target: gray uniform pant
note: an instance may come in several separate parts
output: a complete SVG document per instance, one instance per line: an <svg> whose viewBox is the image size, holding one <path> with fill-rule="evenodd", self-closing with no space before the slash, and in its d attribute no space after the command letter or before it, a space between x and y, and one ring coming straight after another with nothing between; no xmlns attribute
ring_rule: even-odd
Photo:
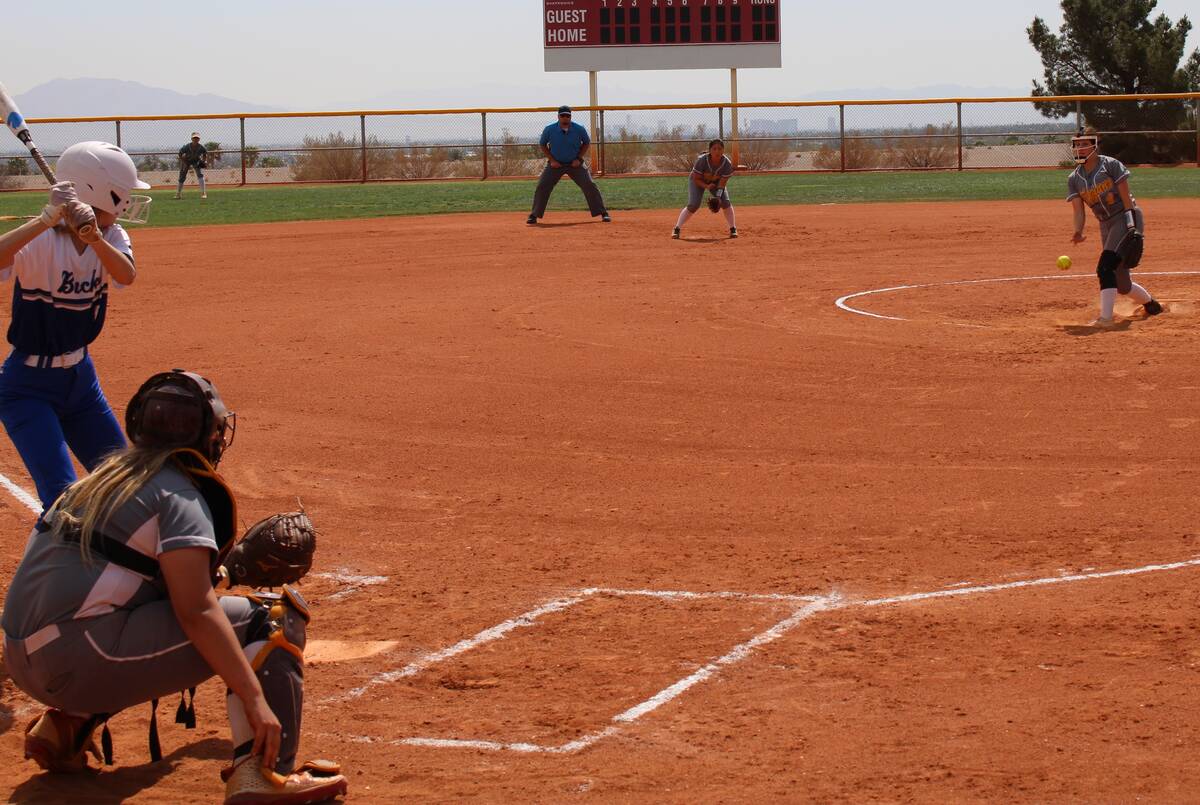
<svg viewBox="0 0 1200 805"><path fill-rule="evenodd" d="M114 714L124 709L194 687L214 676L214 671L195 648L176 619L170 601L163 598L131 610L120 610L93 618L58 624L59 637L28 651L26 641L4 638L5 665L14 683L32 697L45 704L77 715ZM283 725L284 734L277 771L291 771L298 744L302 695L302 677L299 684L300 702L294 688L274 695L269 686L263 685L267 701ZM242 646L265 638L266 607L239 596L225 596L218 599ZM280 658L291 657L284 651L274 651Z"/></svg>
<svg viewBox="0 0 1200 805"><path fill-rule="evenodd" d="M592 216L598 216L607 212L599 189L595 183L586 164L575 167L565 163L556 169L547 163L539 179L534 195L531 215L537 218L543 218L552 191L564 175L569 175L582 190Z"/></svg>

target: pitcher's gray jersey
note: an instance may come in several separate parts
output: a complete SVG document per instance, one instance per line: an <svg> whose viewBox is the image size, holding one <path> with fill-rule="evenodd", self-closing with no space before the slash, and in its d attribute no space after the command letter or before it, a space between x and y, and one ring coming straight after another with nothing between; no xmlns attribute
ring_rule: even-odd
<svg viewBox="0 0 1200 805"><path fill-rule="evenodd" d="M1090 207L1098 220L1102 222L1127 211L1117 187L1119 183L1128 179L1131 173L1119 160L1100 154L1095 170L1088 173L1084 165L1079 166L1069 175L1067 200L1070 201L1077 197Z"/></svg>

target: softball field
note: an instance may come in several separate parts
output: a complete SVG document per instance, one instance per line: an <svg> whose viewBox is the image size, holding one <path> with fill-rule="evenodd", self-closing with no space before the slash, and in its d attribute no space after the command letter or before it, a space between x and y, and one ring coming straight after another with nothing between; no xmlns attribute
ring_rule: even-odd
<svg viewBox="0 0 1200 805"><path fill-rule="evenodd" d="M1200 199L1146 199L1147 255L1136 275L1168 311L1106 332L1080 326L1095 317L1097 239L1070 246L1070 206L1060 201L740 207L738 241L725 240L724 220L702 213L672 242L673 211L615 211L611 226L555 211L536 229L510 213L133 231L139 281L112 296L107 329L93 355L117 413L149 374L179 365L210 376L239 417L236 441L222 464L247 523L302 502L321 531L314 574L301 587L314 609L302 756L337 757L348 767L351 800L369 802L1146 801L1194 801L1200 786L1200 664L1198 479L1200 364ZM116 764L96 781L42 774L21 756L24 725L40 709L0 674L0 750L15 802L210 802L229 749L222 684L210 681L198 693L196 731L172 724L177 699L159 703L164 762L148 763L146 707L113 718ZM0 440L0 579L10 579L33 521L24 470L8 439Z"/></svg>

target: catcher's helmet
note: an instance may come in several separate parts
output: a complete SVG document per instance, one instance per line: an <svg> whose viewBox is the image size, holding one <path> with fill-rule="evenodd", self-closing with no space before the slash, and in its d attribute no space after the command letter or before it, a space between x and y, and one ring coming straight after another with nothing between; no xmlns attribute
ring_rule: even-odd
<svg viewBox="0 0 1200 805"><path fill-rule="evenodd" d="M126 432L135 446L154 448L193 448L206 457L215 468L224 452L232 443L236 429L236 414L228 410L214 385L201 375L180 369L175 369L151 376L133 396L126 410Z"/></svg>
<svg viewBox="0 0 1200 805"><path fill-rule="evenodd" d="M126 214L135 200L141 200L144 206L148 197L132 195L133 189L149 189L150 185L138 179L137 169L132 160L121 148L110 143L98 141L87 141L71 146L64 151L57 162L56 171L58 180L73 182L80 201L97 209L112 213L123 219L134 220L135 216Z"/></svg>

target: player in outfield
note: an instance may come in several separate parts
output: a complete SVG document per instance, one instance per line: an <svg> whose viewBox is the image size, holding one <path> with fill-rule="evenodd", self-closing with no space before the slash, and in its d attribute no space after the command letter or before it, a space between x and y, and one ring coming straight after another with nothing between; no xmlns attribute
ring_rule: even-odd
<svg viewBox="0 0 1200 805"><path fill-rule="evenodd" d="M148 197L133 195L133 191L150 187L138 179L135 164L121 148L105 142L83 142L65 149L57 164L58 184L51 188L49 202L39 217L0 237L0 281L14 277L12 312L7 338L13 349L0 370L0 419L33 480L44 509L76 478L71 452L89 472L108 454L125 446L124 434L99 384L88 347L100 334L105 322L110 283L119 288L130 285L136 277L131 240L118 220L142 222Z"/></svg>
<svg viewBox="0 0 1200 805"><path fill-rule="evenodd" d="M1072 151L1078 167L1068 177L1068 201L1072 204L1074 223L1073 242L1077 244L1085 241L1086 207L1090 207L1099 223L1102 249L1097 268L1100 287L1100 313L1093 325L1099 327L1113 327L1114 306L1117 295L1127 295L1142 306L1146 317L1163 313L1163 306L1143 287L1131 279L1130 271L1139 264L1142 254L1144 219L1142 211L1132 195L1129 184L1130 172L1119 160L1099 154L1099 137L1094 129L1089 128L1072 139Z"/></svg>
<svg viewBox="0 0 1200 805"><path fill-rule="evenodd" d="M126 424L132 446L110 457L87 477L71 485L35 526L7 592L2 618L5 667L15 685L50 709L28 724L24 738L25 756L53 773L87 770L89 754L99 758L93 735L113 714L218 676L224 685L233 746L231 766L224 771L226 805L268 805L324 801L347 791L338 765L324 760L296 765L303 701L303 656L309 611L302 597L285 584L281 592L216 596L214 585L228 581L254 584L246 570L245 538L235 545L237 514L232 492L215 469L233 438L237 421L207 378L174 369L149 378L127 405ZM195 723L194 707L181 704L176 718L190 727ZM156 719L151 719L151 759L160 760ZM112 745L105 725L104 760L111 763Z"/></svg>
<svg viewBox="0 0 1200 805"><path fill-rule="evenodd" d="M194 171L201 191L201 199L207 199L206 184L204 169L207 165L207 149L201 144L199 132L193 132L189 143L180 148L178 153L179 167L179 174L175 199L181 199L183 189L189 170Z"/></svg>
<svg viewBox="0 0 1200 805"><path fill-rule="evenodd" d="M687 204L681 211L671 237L680 239L682 227L702 205L706 189L712 194L709 200L709 208L713 213L722 210L729 227L729 238L738 238L735 213L728 194L727 185L734 172L734 167L730 159L724 154L724 143L719 137L709 142L707 153L699 155L689 176L689 199Z"/></svg>
<svg viewBox="0 0 1200 805"><path fill-rule="evenodd" d="M582 190L592 216L600 216L607 224L611 219L599 189L596 185L584 159L590 148L590 138L585 128L579 124L572 122L572 114L569 106L564 105L558 109L558 121L545 127L540 139L540 147L547 158L547 163L541 174L535 191L532 210L526 221L528 225L535 225L544 216L551 192L564 175L569 175Z"/></svg>

